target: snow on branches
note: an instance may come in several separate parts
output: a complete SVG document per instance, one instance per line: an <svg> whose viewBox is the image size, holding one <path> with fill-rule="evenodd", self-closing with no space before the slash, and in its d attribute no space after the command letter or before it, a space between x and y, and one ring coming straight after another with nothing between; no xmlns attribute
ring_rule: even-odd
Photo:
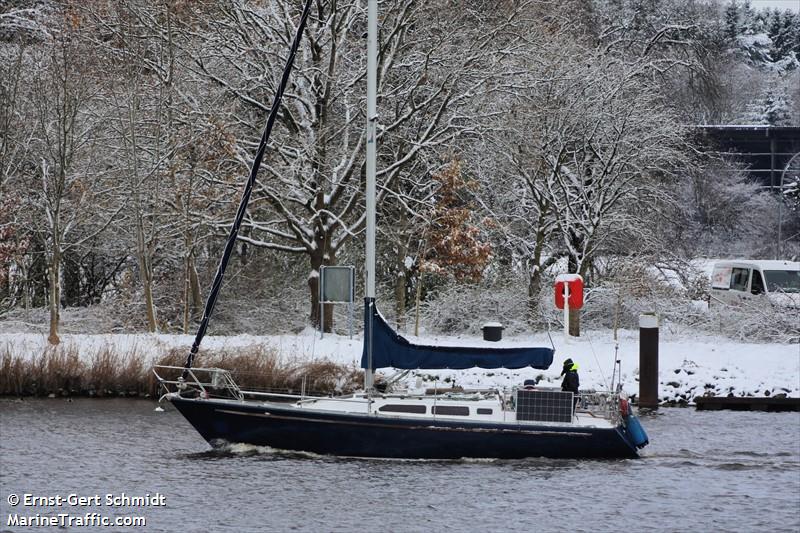
<svg viewBox="0 0 800 533"><path fill-rule="evenodd" d="M0 198L0 295L2 295L2 287L8 283L12 265L20 261L29 246L29 239L20 234L20 223L18 219L20 212L20 198L13 193Z"/></svg>

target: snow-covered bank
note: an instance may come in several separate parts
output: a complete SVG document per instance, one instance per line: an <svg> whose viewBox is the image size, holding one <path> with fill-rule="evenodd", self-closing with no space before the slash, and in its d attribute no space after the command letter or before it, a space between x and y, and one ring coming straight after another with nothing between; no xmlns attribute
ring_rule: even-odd
<svg viewBox="0 0 800 533"><path fill-rule="evenodd" d="M705 393L761 396L783 394L793 397L800 397L800 345L775 343L751 344L736 342L721 337L703 336L687 332L671 333L664 328L660 345L660 398L664 401L690 400ZM570 357L580 365L581 389L608 388L613 367L615 344L610 331L591 331L565 345L562 335L553 335L552 340L556 348L556 359L550 370L542 371L532 369L504 370L420 371L409 376L405 383L413 389L422 377L423 386L449 386L454 383L467 388L506 388L521 384L524 379L539 378L543 384L558 385L561 360ZM310 328L297 335L206 337L202 348L209 350L232 350L254 345L274 349L283 361L297 362L325 359L344 365L358 365L361 357L361 338L326 334L323 340ZM63 345L74 345L84 358L104 347L111 347L120 352L136 352L147 365L173 348L189 348L193 338L185 335L63 335ZM638 394L638 331L619 331L619 346L623 387L631 394ZM0 353L8 353L28 359L40 355L47 345L45 336L38 334L0 334ZM547 333L513 338L509 342L551 345ZM484 343L478 339L463 337L427 338L421 342ZM203 365L202 352L196 364Z"/></svg>

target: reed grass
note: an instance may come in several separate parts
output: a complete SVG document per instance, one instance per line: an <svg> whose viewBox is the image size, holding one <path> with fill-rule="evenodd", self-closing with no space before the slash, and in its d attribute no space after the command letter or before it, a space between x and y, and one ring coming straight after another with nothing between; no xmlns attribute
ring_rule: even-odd
<svg viewBox="0 0 800 533"><path fill-rule="evenodd" d="M158 384L151 371L153 364L183 366L186 350L173 350L161 355L147 354L135 347L124 349L109 344L82 354L75 345L48 346L35 356L23 356L10 344L0 346L0 395L7 396L136 396L152 397L159 394ZM326 395L351 392L360 386L362 372L358 369L324 360L307 361L283 358L273 350L262 346L253 346L236 350L202 351L196 361L200 366L229 369L237 383L243 389L278 392L299 393L304 384L306 393Z"/></svg>
<svg viewBox="0 0 800 533"><path fill-rule="evenodd" d="M303 389L305 379L305 393L310 394L322 395L348 393L360 388L364 373L360 369L335 363L327 360L316 360L306 361L281 358L274 350L261 346L253 346L233 351L225 350L204 352L196 361L204 368L219 368L229 370L237 384L242 389L267 392L281 392L297 394ZM184 350L173 350L157 361L157 365L183 366L186 355Z"/></svg>

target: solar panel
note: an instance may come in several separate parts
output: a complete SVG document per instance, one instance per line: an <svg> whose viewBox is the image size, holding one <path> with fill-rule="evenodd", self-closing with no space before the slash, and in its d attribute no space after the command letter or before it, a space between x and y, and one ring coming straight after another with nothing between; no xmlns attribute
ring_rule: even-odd
<svg viewBox="0 0 800 533"><path fill-rule="evenodd" d="M517 421L571 422L573 414L573 393L560 391L518 390L516 405Z"/></svg>

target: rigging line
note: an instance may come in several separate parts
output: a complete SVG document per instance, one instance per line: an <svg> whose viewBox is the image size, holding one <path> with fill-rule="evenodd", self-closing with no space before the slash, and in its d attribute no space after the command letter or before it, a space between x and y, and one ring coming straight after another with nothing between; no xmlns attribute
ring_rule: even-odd
<svg viewBox="0 0 800 533"><path fill-rule="evenodd" d="M313 0L307 0L300 19L283 72L280 84L275 94L271 108L249 176L241 198L240 203L225 246L224 252L217 269L205 307L203 317L192 346L186 360L182 376L185 380L207 329L209 320L215 306L222 283L223 278L244 216L269 139L272 130L275 123L282 99L310 10Z"/></svg>
<svg viewBox="0 0 800 533"><path fill-rule="evenodd" d="M546 331L552 347L554 353L556 350L551 334L551 327L549 319L546 319L547 329Z"/></svg>
<svg viewBox="0 0 800 533"><path fill-rule="evenodd" d="M619 325L619 317L621 305L622 293L622 289L618 288L614 315L613 338L615 344L614 359L612 370L611 388L611 392L614 393L615 379L619 369L619 380L618 387L621 383L621 364L619 360L619 337L618 333Z"/></svg>
<svg viewBox="0 0 800 533"><path fill-rule="evenodd" d="M556 351L556 350L551 334L550 327L550 323L551 322L547 321L547 334L551 344L551 346L554 352Z"/></svg>
<svg viewBox="0 0 800 533"><path fill-rule="evenodd" d="M586 337L589 341L590 347L598 369L601 375L605 389L609 389L609 385L601 366L593 345L591 335L586 335Z"/></svg>
<svg viewBox="0 0 800 533"><path fill-rule="evenodd" d="M537 302L536 307L539 313L540 318L544 321L547 327L546 332L550 341L554 354L556 350L551 334L551 326L549 318L546 317L542 309L540 298Z"/></svg>

